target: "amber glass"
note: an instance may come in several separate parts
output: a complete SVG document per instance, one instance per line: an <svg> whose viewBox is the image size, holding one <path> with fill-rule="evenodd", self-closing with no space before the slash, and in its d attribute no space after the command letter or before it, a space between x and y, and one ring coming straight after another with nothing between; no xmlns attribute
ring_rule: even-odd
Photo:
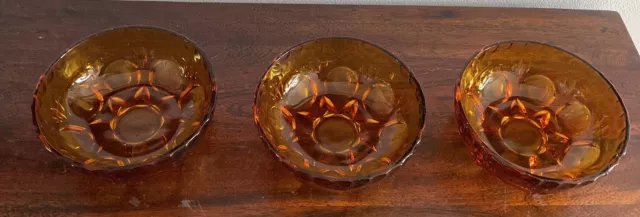
<svg viewBox="0 0 640 217"><path fill-rule="evenodd" d="M269 147L281 161L294 170L298 177L322 187L339 190L356 188L381 178L403 163L418 143L425 121L424 99L420 87L406 66L388 52L372 44L360 40L347 38L324 38L303 43L292 48L277 58L264 75L257 89L254 107L255 121Z"/></svg>
<svg viewBox="0 0 640 217"><path fill-rule="evenodd" d="M40 79L34 95L33 114L42 141L47 149L70 161L73 165L83 167L90 170L114 170L152 164L187 146L202 129L213 111L216 88L211 68L200 50L190 41L184 37L170 31L149 27L122 27L107 30L91 36L70 48L56 61Z"/></svg>
<svg viewBox="0 0 640 217"><path fill-rule="evenodd" d="M506 42L487 47L474 57L467 66L456 89L456 114L459 125L459 130L465 141L471 148L477 163L504 181L531 192L546 193L587 184L608 173L624 153L629 134L627 113L620 98L609 82L593 67L581 59L563 50L552 46L531 42Z"/></svg>

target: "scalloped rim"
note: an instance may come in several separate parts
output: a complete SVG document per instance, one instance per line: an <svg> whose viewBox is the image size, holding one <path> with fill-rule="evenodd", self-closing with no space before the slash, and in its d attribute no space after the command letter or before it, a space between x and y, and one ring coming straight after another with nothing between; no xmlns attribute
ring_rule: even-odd
<svg viewBox="0 0 640 217"><path fill-rule="evenodd" d="M193 45L195 49L199 52L209 73L212 86L212 101L207 112L201 121L200 127L189 137L182 143L160 157L148 162L120 167L107 167L95 169L92 169L83 164L85 163L71 160L60 153L53 147L49 148L47 144L50 144L46 137L41 133L40 126L35 115L36 111L36 100L34 96L31 107L33 124L36 126L36 133L44 139L45 147L47 150L55 155L57 159L63 160L68 163L73 167L82 168L89 171L114 171L129 170L149 165L153 165L172 157L177 153L184 150L188 146L198 137L204 128L211 120L215 107L217 96L217 85L212 66L207 56L197 43L196 43L187 37L181 34L171 30L155 26L139 25L126 25L105 29L96 33L94 33L76 42L69 47L50 64L40 78L35 88L33 95L37 96L39 88L47 74L51 73L51 68L66 55L72 50L81 44L92 38L102 35L104 33L122 29L150 29L159 30L176 36Z"/></svg>
<svg viewBox="0 0 640 217"><path fill-rule="evenodd" d="M419 144L422 138L422 135L426 126L426 107L424 95L420 84L415 77L413 71L400 59L397 56L376 44L361 39L350 37L322 37L304 41L286 49L285 51L277 55L277 57L267 68L260 78L254 94L254 103L253 105L254 117L258 116L256 104L258 103L258 94L264 78L273 64L286 56L291 51L303 45L317 40L334 39L346 39L353 40L369 44L381 50L396 59L401 65L407 69L412 80L417 86L419 94L421 111L420 123L421 127L411 147L403 157L398 160L396 164L379 172L360 178L355 177L343 178L337 178L318 175L312 175L305 172L305 170L295 167L287 158L281 156L277 150L273 146L271 142L266 138L265 134L260 125L258 118L254 118L254 123L260 132L260 136L264 143L280 162L284 163L290 169L294 172L299 172L308 176L312 179L311 180L318 178L334 182L346 181L351 182L363 180L369 180L368 184L374 179L380 176L385 176L404 164L408 158L412 155L415 149ZM335 189L327 188L332 190L346 190L344 189ZM326 188L325 186L320 186Z"/></svg>
<svg viewBox="0 0 640 217"><path fill-rule="evenodd" d="M539 42L523 40L512 40L506 41L499 42L485 46L479 51L475 53L465 66L455 87L458 88L465 70L474 59L494 47L497 47L503 44L512 43L530 43L545 46L559 50L573 56L587 65L591 68L610 86L617 98L624 112L626 128L625 138L619 147L618 153L610 160L607 166L602 168L600 172L587 176L576 179L558 179L545 177L530 173L529 171L519 169L515 167L509 162L499 156L494 151L489 150L490 155L499 157L495 157L502 166L506 166L514 170L536 178L541 180L553 182L560 182L574 184L577 186L582 186L586 184L589 184L610 173L618 164L621 157L625 155L630 136L630 123L627 110L625 105L614 85L603 75L601 71L596 68L591 64L575 54L557 46ZM466 115L462 115L465 125L469 125ZM460 102L456 101L455 104L460 107L462 106ZM472 131L475 137L479 136L476 131ZM486 148L486 144L482 143L482 147ZM498 176L501 180L503 179Z"/></svg>

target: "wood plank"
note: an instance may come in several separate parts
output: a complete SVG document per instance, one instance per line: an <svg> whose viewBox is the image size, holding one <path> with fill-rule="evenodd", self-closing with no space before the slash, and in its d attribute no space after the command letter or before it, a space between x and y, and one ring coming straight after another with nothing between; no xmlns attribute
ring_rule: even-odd
<svg viewBox="0 0 640 217"><path fill-rule="evenodd" d="M213 4L189 3L73 1L69 0L42 1L0 0L0 88L0 138L4 141L0 146L0 216L61 216L78 215L103 216L501 216L640 216L640 148L636 145L640 139L638 124L633 124L628 152L613 173L586 187L551 195L531 196L502 183L476 166L457 133L453 115L453 87L468 59L483 46L504 40L531 40L553 44L575 53L602 71L619 91L629 111L632 124L640 120L639 82L640 58L620 17L616 12L538 9L390 6ZM158 168L158 172L117 179L87 174L62 164L43 148L31 123L31 94L39 75L71 44L103 29L122 25L153 25L179 32L196 41L210 58L219 86L218 104L212 122L178 165ZM252 121L252 103L254 90L261 75L274 57L289 47L306 40L325 36L347 36L361 38L377 44L394 53L412 69L422 86L427 102L428 122L421 144L407 163L391 176L358 192L330 193L304 186L276 160L261 141Z"/></svg>

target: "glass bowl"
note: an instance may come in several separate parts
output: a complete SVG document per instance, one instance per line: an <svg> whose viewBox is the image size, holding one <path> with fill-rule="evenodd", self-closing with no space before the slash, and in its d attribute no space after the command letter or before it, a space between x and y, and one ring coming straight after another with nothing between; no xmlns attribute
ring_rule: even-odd
<svg viewBox="0 0 640 217"><path fill-rule="evenodd" d="M216 87L210 65L201 50L191 41L176 33L153 27L128 26L106 30L88 37L70 48L55 61L41 77L34 94L33 109L34 122L41 139L47 149L76 166L92 170L110 170L127 169L153 164L164 158L169 157L185 147L198 135L210 118L214 108Z"/></svg>
<svg viewBox="0 0 640 217"><path fill-rule="evenodd" d="M478 164L504 181L534 193L547 193L589 184L610 172L624 153L629 134L627 113L621 99L613 87L599 71L575 55L556 47L534 42L515 41L495 44L485 48L468 63L456 88L455 109L460 132L464 140L469 145Z"/></svg>
<svg viewBox="0 0 640 217"><path fill-rule="evenodd" d="M404 162L418 143L425 123L425 105L420 86L408 68L390 53L375 45L361 40L349 38L323 38L305 42L293 47L278 57L265 73L256 91L254 107L255 122L260 130L262 137L275 156L293 170L298 177L305 181L327 189L342 190L357 188L383 177Z"/></svg>

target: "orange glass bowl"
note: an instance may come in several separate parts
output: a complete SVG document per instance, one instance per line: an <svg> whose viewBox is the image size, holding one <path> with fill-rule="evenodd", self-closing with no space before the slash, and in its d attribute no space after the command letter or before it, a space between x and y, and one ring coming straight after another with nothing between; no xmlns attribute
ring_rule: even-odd
<svg viewBox="0 0 640 217"><path fill-rule="evenodd" d="M276 157L291 169L303 180L328 189L338 190L353 189L382 178L405 161L419 142L425 122L425 111L424 98L418 83L407 67L390 53L377 46L361 40L349 38L323 38L302 43L290 49L276 59L264 75L256 91L254 107L254 117L263 139Z"/></svg>
<svg viewBox="0 0 640 217"><path fill-rule="evenodd" d="M216 92L214 77L207 59L192 41L176 33L153 27L128 26L105 30L89 37L70 48L54 62L40 79L34 94L33 109L33 118L41 139L47 149L73 165L91 170L110 170L128 169L155 163L172 156L189 145L201 131L212 115Z"/></svg>
<svg viewBox="0 0 640 217"><path fill-rule="evenodd" d="M557 47L533 42L514 41L495 44L485 48L468 63L456 88L455 108L459 131L470 148L478 164L504 181L534 193L547 193L589 184L610 172L624 154L629 135L629 123L627 113L619 95L599 71L578 57Z"/></svg>

